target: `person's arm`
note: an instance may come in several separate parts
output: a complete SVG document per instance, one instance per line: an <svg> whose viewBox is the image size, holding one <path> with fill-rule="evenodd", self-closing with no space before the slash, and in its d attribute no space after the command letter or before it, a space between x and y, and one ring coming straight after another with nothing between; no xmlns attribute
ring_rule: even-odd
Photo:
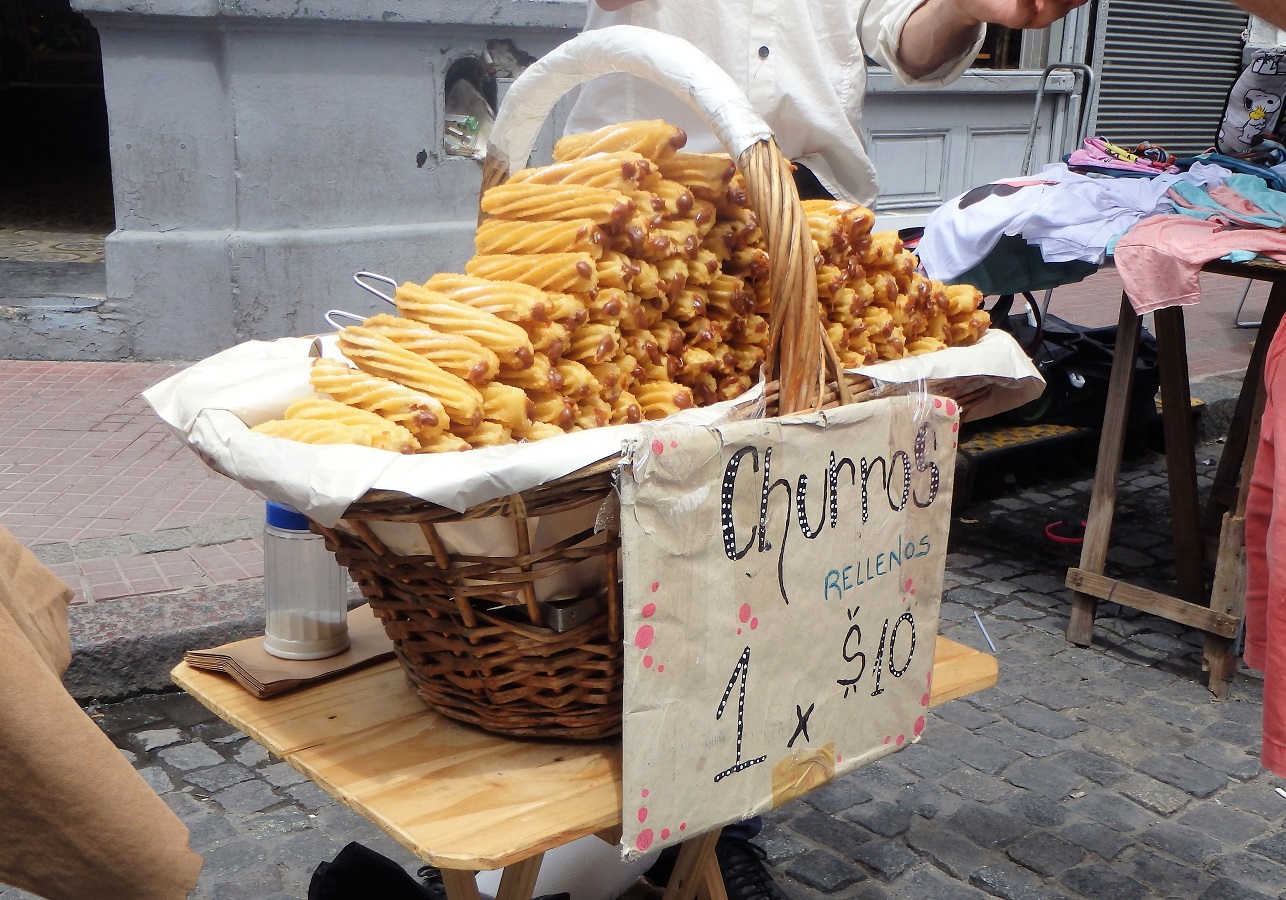
<svg viewBox="0 0 1286 900"><path fill-rule="evenodd" d="M985 22L1017 29L1041 29L1056 21L1087 0L927 0L906 20L898 46L898 61L911 77L922 77L938 69L946 62L965 53L976 38L978 25ZM1276 0L1238 0L1238 2L1260 2L1271 5Z"/></svg>
<svg viewBox="0 0 1286 900"><path fill-rule="evenodd" d="M1279 0L1234 0L1235 3L1253 15L1265 20L1278 28L1286 29L1286 9Z"/></svg>

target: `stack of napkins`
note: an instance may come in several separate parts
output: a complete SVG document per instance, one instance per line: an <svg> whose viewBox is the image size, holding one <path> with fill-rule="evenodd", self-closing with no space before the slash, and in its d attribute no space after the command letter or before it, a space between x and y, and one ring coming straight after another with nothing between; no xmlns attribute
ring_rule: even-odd
<svg viewBox="0 0 1286 900"><path fill-rule="evenodd" d="M231 676L256 698L262 699L314 683L393 656L393 645L384 630L381 622L368 605L364 604L348 612L348 626L351 644L344 652L328 658L312 660L289 660L272 656L263 649L263 637L253 637L210 649L186 651L185 662L196 668L223 672Z"/></svg>

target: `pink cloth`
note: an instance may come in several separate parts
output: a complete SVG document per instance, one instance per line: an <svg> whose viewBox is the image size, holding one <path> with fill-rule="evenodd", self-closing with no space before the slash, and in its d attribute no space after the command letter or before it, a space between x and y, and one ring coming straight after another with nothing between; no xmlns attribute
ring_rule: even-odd
<svg viewBox="0 0 1286 900"><path fill-rule="evenodd" d="M1135 311L1140 314L1171 306L1196 304L1200 299L1199 273L1203 264L1237 250L1253 251L1281 262L1286 262L1286 233L1263 228L1230 229L1218 222L1198 219L1183 215L1157 215L1144 219L1122 236L1113 252L1116 268Z"/></svg>
<svg viewBox="0 0 1286 900"><path fill-rule="evenodd" d="M1286 469L1286 364L1286 328L1279 327L1269 348L1265 366L1266 399L1256 460L1247 502L1245 540L1248 564L1248 582L1246 604L1246 638L1243 658L1247 665L1264 673L1262 766L1278 775L1286 776L1286 569Z"/></svg>

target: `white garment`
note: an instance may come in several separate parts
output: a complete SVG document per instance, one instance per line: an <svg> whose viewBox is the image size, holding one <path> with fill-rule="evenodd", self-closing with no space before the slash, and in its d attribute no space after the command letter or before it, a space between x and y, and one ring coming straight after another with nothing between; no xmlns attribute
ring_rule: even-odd
<svg viewBox="0 0 1286 900"><path fill-rule="evenodd" d="M930 215L916 251L929 278L950 282L979 263L988 255L1004 235L1020 235L1029 243L1039 246L1044 262L1051 263L1079 260L1101 265L1113 240L1147 216L1173 208L1166 197L1169 186L1183 180L1208 185L1224 180L1230 173L1222 167L1198 164L1189 172L1145 178L1095 177L1069 171L1065 164L1051 164L1032 176L1006 179L976 188L941 206Z"/></svg>
<svg viewBox="0 0 1286 900"><path fill-rule="evenodd" d="M734 79L771 128L784 155L807 166L834 196L871 206L877 195L876 174L858 133L866 84L865 53L890 70L900 85L940 86L957 78L976 57L985 29L979 25L975 43L968 51L923 78L915 80L900 67L896 52L905 21L925 0L640 0L610 13L589 0L586 30L621 24L636 25L683 37L698 47ZM714 152L723 151L698 114L681 99L635 76L615 74L599 77L583 86L567 125L567 133L583 132L621 121L660 118L684 128L689 137L685 151Z"/></svg>

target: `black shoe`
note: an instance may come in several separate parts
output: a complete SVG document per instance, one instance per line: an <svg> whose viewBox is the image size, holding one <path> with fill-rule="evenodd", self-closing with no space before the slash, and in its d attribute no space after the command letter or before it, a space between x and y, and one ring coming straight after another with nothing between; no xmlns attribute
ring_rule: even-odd
<svg viewBox="0 0 1286 900"><path fill-rule="evenodd" d="M438 896L421 886L396 862L355 841L345 846L332 862L323 862L315 869L309 885L308 900L366 900L372 896L386 900L445 900L445 888Z"/></svg>
<svg viewBox="0 0 1286 900"><path fill-rule="evenodd" d="M761 847L743 838L721 837L716 844L715 852L729 900L786 900L785 895L777 885L765 864L768 855Z"/></svg>

